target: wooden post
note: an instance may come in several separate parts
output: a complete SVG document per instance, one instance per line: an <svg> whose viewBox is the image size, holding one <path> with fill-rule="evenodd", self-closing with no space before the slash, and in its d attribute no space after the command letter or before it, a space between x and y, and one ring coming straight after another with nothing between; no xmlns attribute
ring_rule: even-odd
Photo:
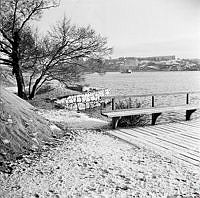
<svg viewBox="0 0 200 198"><path fill-rule="evenodd" d="M131 108L131 102L132 102L130 97L129 100L128 108Z"/></svg>
<svg viewBox="0 0 200 198"><path fill-rule="evenodd" d="M190 118L193 112L194 112L198 109L189 109L191 110L186 110L186 121L190 120Z"/></svg>
<svg viewBox="0 0 200 198"><path fill-rule="evenodd" d="M112 98L112 110L115 110L115 100L116 99Z"/></svg>
<svg viewBox="0 0 200 198"><path fill-rule="evenodd" d="M113 117L112 120L112 129L116 129L119 121L120 117Z"/></svg>
<svg viewBox="0 0 200 198"><path fill-rule="evenodd" d="M189 93L187 93L186 98L186 104L189 104Z"/></svg>
<svg viewBox="0 0 200 198"><path fill-rule="evenodd" d="M76 99L77 110L79 113L79 106L77 96Z"/></svg>
<svg viewBox="0 0 200 198"><path fill-rule="evenodd" d="M160 113L152 113L152 125L155 125L156 123L157 118L162 114Z"/></svg>
<svg viewBox="0 0 200 198"><path fill-rule="evenodd" d="M101 101L101 105L100 110L101 108L101 113L102 113L104 108L106 108L106 104L105 101Z"/></svg>
<svg viewBox="0 0 200 198"><path fill-rule="evenodd" d="M152 106L153 108L155 104L154 103L154 96L152 96Z"/></svg>

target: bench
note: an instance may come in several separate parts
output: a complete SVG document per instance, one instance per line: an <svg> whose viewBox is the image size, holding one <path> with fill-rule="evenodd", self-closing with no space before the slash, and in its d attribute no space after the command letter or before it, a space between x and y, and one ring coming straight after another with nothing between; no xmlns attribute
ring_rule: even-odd
<svg viewBox="0 0 200 198"><path fill-rule="evenodd" d="M191 114L200 108L200 105L195 105L187 104L185 105L178 106L164 107L160 107L142 108L122 109L110 111L111 112L102 112L102 115L112 119L112 127L113 129L117 128L118 122L122 117L129 116L139 115L146 114L152 114L152 125L155 125L157 119L162 113L167 112L172 112L176 111L185 110L186 112L186 120L190 120Z"/></svg>

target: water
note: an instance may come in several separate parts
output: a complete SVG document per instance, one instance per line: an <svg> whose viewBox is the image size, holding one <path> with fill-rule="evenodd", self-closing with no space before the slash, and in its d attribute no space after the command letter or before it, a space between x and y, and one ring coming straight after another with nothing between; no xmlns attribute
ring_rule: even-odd
<svg viewBox="0 0 200 198"><path fill-rule="evenodd" d="M104 75L100 75L96 73L87 75L85 77L85 82L91 86L95 87L108 88L110 91L111 95L125 95L138 94L159 93L168 92L191 91L200 91L200 71L191 71L181 72L137 72L130 74L115 72L109 72Z"/></svg>
<svg viewBox="0 0 200 198"><path fill-rule="evenodd" d="M178 72L136 72L131 74L127 73L111 72L101 75L96 73L87 75L85 77L85 83L89 84L90 86L95 87L108 88L110 91L110 95L123 95L143 94L160 93L164 93L183 92L200 91L200 71L192 71L182 72L176 71ZM186 94L179 94L181 95L158 96L155 97L155 106L167 106L182 105L186 104ZM185 112L172 112L160 116L158 122L180 120L184 120ZM133 97L135 98L131 98L131 108L135 107L137 103L140 103L141 107L151 107L151 97L143 97L137 98ZM200 104L200 93L196 94L190 94L190 104ZM127 109L129 104L130 107L130 102L129 98L126 98L122 100L116 100L116 106L122 106ZM200 117L200 111L198 110L192 117ZM106 107L111 110L111 105L110 107Z"/></svg>

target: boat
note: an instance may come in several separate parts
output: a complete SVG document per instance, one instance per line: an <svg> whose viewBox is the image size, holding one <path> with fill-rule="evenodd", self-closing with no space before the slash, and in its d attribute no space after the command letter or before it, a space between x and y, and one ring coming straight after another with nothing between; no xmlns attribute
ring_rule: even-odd
<svg viewBox="0 0 200 198"><path fill-rule="evenodd" d="M134 72L130 69L125 69L127 70L122 70L119 72L124 73L132 73Z"/></svg>

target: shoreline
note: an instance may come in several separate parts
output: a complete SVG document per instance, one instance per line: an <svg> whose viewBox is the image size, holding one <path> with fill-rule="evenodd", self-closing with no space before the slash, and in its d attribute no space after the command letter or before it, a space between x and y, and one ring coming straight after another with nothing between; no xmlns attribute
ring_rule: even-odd
<svg viewBox="0 0 200 198"><path fill-rule="evenodd" d="M176 160L171 156L144 145L137 142L131 144L114 136L109 134L107 130L110 130L108 120L99 120L99 110L98 112L91 109L90 115L94 117L92 118L85 114L66 110L49 110L41 109L36 112L61 129L64 133L63 137L56 137L54 143L48 143L44 149L39 152L33 152L23 156L17 161L8 165L13 169L11 173L6 173L0 172L0 195L5 198L12 197L67 197L129 197L133 196L138 197L163 197L172 198L180 196L185 197L191 196L197 198L200 196L200 173L195 171L192 167Z"/></svg>
<svg viewBox="0 0 200 198"><path fill-rule="evenodd" d="M12 175L8 175L0 173L0 181L4 184L0 186L0 192L3 197L18 197L23 195L23 197L44 197L51 196L64 197L68 196L75 197L83 197L87 196L98 197L104 196L125 197L129 196L150 197L155 196L168 197L181 196L185 197L192 196L197 198L200 194L200 189L197 187L200 186L200 175L187 166L147 147L140 145L131 145L115 137L109 136L103 131L96 130L74 129L75 139L62 138L56 147L50 147L49 150L42 153L40 158L36 158L32 156L27 157L21 160L14 171Z"/></svg>

